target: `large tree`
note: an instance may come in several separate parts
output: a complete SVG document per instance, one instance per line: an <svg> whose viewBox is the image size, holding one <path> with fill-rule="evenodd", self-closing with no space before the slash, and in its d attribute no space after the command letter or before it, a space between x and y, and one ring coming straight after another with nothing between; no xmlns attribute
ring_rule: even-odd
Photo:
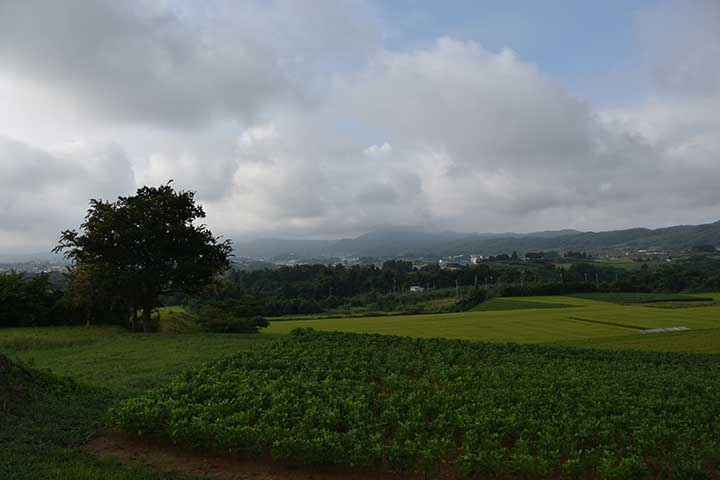
<svg viewBox="0 0 720 480"><path fill-rule="evenodd" d="M63 231L56 251L61 251L77 265L84 265L96 272L102 272L103 287L109 289L111 294L125 302L134 316L138 309L142 311L143 330L148 331L152 310L158 306L161 295L179 292L192 293L202 288L230 266L231 246L229 240L219 241L204 224L197 223L206 215L201 206L195 203L193 191L177 191L168 184L158 187L141 187L134 196L120 197L113 203L92 198L85 220L78 231L70 230Z"/></svg>

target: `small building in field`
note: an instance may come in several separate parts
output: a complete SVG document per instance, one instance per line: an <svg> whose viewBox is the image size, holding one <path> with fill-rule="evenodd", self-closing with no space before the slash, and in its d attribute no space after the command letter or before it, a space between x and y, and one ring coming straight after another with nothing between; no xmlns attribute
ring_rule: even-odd
<svg viewBox="0 0 720 480"><path fill-rule="evenodd" d="M425 291L424 287L416 285L414 285L409 287L410 292L421 293Z"/></svg>

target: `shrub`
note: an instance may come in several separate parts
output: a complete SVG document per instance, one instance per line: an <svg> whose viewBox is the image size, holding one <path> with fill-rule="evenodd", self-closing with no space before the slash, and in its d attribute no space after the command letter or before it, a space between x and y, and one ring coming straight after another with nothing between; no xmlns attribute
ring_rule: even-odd
<svg viewBox="0 0 720 480"><path fill-rule="evenodd" d="M454 308L455 311L466 311L471 309L482 303L486 300L488 296L486 290L481 289L474 290L468 295L460 299L455 303Z"/></svg>
<svg viewBox="0 0 720 480"><path fill-rule="evenodd" d="M233 299L214 301L210 301L200 305L197 309L198 319L198 323L206 330L219 333L258 333L260 328L267 327L268 323L266 319L261 316L261 308L257 302L251 297L245 297L241 299Z"/></svg>
<svg viewBox="0 0 720 480"><path fill-rule="evenodd" d="M63 319L62 293L51 288L48 276L44 275L27 276L22 273L9 272L11 273L0 273L0 327L19 326L35 326L56 324Z"/></svg>

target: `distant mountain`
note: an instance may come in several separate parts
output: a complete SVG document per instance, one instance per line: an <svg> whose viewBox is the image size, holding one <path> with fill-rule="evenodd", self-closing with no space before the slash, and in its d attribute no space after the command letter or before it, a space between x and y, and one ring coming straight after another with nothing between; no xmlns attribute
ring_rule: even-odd
<svg viewBox="0 0 720 480"><path fill-rule="evenodd" d="M333 240L289 239L268 238L253 240L236 239L233 245L236 258L247 257L257 259L270 259L274 257L294 257L303 259L339 257L405 257L471 255L494 255L516 251L521 254L530 251L566 251L570 250L596 253L625 251L630 252L645 248L655 248L673 252L699 245L720 246L720 221L714 223L699 225L684 225L653 229L643 228L598 232L583 232L571 229L525 233L466 233L450 231L430 232L414 229L388 229L371 232L356 237ZM47 252L21 255L0 253L0 263L43 262L64 263L62 256Z"/></svg>
<svg viewBox="0 0 720 480"><path fill-rule="evenodd" d="M402 229L375 231L353 238L334 240L311 240L269 239L235 242L235 255L259 258L266 258L291 254L300 257L319 257L342 256L369 257L436 256L480 254L493 255L515 251L522 253L529 251L546 250L566 251L571 250L597 253L611 251L631 251L644 248L653 248L675 251L701 244L720 246L720 222L696 226L684 225L656 229L640 228L601 232L582 232L575 230L542 231L524 234L518 233L463 233L450 231L432 232Z"/></svg>
<svg viewBox="0 0 720 480"><path fill-rule="evenodd" d="M239 256L257 258L269 258L284 255L295 255L301 257L311 257L320 255L334 244L338 242L337 240L314 240L292 239L265 238L254 240L237 240L233 241L233 250L235 255Z"/></svg>
<svg viewBox="0 0 720 480"><path fill-rule="evenodd" d="M389 229L366 233L357 237L334 240L323 240L267 239L234 241L234 249L236 256L263 258L292 255L300 257L319 257L342 256L367 257L390 257L432 255L446 250L449 245L461 245L493 240L518 239L530 236L541 239L548 239L571 234L580 233L576 230L544 231L527 234L509 232L503 233L463 233L451 231L431 232L407 229Z"/></svg>
<svg viewBox="0 0 720 480"><path fill-rule="evenodd" d="M532 234L525 236L474 240L469 238L450 243L438 249L437 253L443 255L477 253L491 255L513 251L524 252L536 250L581 251L593 252L622 251L629 251L646 248L656 248L664 250L675 251L703 244L720 246L720 221L716 223L693 226L684 225L657 229L637 228L623 230L600 232L582 232L553 236L540 236Z"/></svg>
<svg viewBox="0 0 720 480"><path fill-rule="evenodd" d="M352 239L344 239L338 240L328 247L327 252L336 256L340 255L364 257L376 257L414 255L429 251L435 248L458 240L468 235L451 231L439 232L427 232L407 230L386 230L368 233Z"/></svg>

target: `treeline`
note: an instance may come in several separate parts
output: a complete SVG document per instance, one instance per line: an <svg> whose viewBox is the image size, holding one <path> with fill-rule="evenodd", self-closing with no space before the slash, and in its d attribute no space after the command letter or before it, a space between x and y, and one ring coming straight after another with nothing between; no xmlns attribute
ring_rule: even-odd
<svg viewBox="0 0 720 480"><path fill-rule="evenodd" d="M308 265L249 271L235 270L226 275L221 285L212 292L213 298L239 298L247 295L258 298L263 307L263 314L269 316L320 313L347 307L384 311L414 311L414 305L431 300L456 295L456 286L466 296L469 289L476 287L498 296L546 295L599 291L614 292L652 292L715 291L720 289L720 261L710 257L698 256L681 261L651 267L644 265L636 271L630 271L598 262L579 262L563 268L543 259L534 262L516 261L484 263L455 269L440 269L436 264L413 270L411 262L396 260L386 261L381 267L369 266L342 266ZM409 293L410 285L424 288L423 293Z"/></svg>
<svg viewBox="0 0 720 480"><path fill-rule="evenodd" d="M597 291L612 292L645 292L674 293L688 291L703 292L720 290L720 261L709 256L697 256L665 264L641 265L637 271L631 271L601 262L589 262L586 257L570 265L559 266L546 258L534 261L512 260L488 262L451 269L442 269L434 264L415 269L410 261L388 260L380 267L369 265L350 266L302 265L250 271L232 270L200 296L166 298L166 303L183 303L192 306L197 302L254 297L261 306L263 316L314 314L334 311L427 313L461 309L467 300L473 302L473 292L483 290L490 296L556 295ZM444 302L437 308L429 304L452 296L457 302ZM409 292L411 286L422 287L422 293Z"/></svg>
<svg viewBox="0 0 720 480"><path fill-rule="evenodd" d="M217 311L244 311L243 318L321 313L335 311L412 313L460 310L481 300L473 292L481 291L491 296L556 295L597 291L665 293L719 291L720 287L720 260L709 256L699 255L670 263L650 266L644 264L636 270L630 271L598 262L578 262L564 269L546 261L526 262L521 261L495 262L444 270L433 265L414 270L410 262L395 260L386 261L382 267L308 265L251 271L232 270L199 293L192 295L167 295L160 298L163 305L183 304L199 316L215 319ZM96 323L127 324L133 316L124 305L102 295L103 291L96 282L97 278L84 278L77 270L68 274L69 287L59 288L46 274L30 276L19 273L0 273L0 326L30 326ZM245 325L212 321L213 329L240 330ZM410 285L424 288L422 293L409 292Z"/></svg>
<svg viewBox="0 0 720 480"><path fill-rule="evenodd" d="M531 281L550 281L557 273L555 267L550 264L538 264L530 268L519 269L511 265L482 265L453 270L439 268L436 264L414 270L411 262L399 260L388 260L380 267L369 265L347 267L343 266L307 265L250 271L234 270L224 277L221 289L213 293L218 298L234 298L249 294L261 300L264 315L273 316L320 313L342 308L364 308L369 310L414 312L418 304L432 300L455 295L455 287L477 287L481 290L496 284ZM423 293L410 293L409 286L418 286L423 289Z"/></svg>

